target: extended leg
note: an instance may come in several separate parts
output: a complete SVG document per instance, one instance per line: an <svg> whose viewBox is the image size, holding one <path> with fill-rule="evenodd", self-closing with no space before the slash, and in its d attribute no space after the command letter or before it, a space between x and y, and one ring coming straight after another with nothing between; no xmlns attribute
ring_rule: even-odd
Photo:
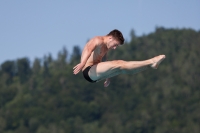
<svg viewBox="0 0 200 133"><path fill-rule="evenodd" d="M154 67L158 65L165 57L164 55L160 55L160 56L155 57L151 59L143 61L126 61L120 60L112 61L102 62L96 65L92 66L92 67L89 72L89 75L92 80L96 80L98 81L115 76L123 73L124 74L134 74L144 70L150 65L154 65L151 67Z"/></svg>

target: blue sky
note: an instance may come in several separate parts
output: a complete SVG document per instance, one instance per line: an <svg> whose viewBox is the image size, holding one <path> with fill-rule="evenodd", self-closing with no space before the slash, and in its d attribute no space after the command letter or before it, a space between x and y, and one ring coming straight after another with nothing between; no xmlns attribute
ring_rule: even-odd
<svg viewBox="0 0 200 133"><path fill-rule="evenodd" d="M82 1L54 0L34 0L30 1L18 0L1 0L0 3L0 64L7 60L15 60L23 57L27 57L32 61L36 58L43 58L43 56L51 53L54 59L57 58L57 53L65 46L70 53L74 45L79 45L82 49L88 39L98 35L105 35L115 28L121 30L126 40L129 40L129 36L131 29L134 29L137 36L140 36L154 31L156 27L162 26L166 28L191 28L199 32L200 28L200 0L129 0L123 1L115 0L117 1L105 0L98 1L86 0Z"/></svg>

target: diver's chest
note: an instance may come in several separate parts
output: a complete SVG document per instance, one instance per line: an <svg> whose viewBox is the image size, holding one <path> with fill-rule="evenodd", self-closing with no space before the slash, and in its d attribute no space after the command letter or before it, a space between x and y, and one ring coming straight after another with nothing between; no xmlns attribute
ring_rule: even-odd
<svg viewBox="0 0 200 133"><path fill-rule="evenodd" d="M94 53L99 56L103 57L106 53L107 51L106 52L105 48L101 47L97 47L97 49L95 49Z"/></svg>
<svg viewBox="0 0 200 133"><path fill-rule="evenodd" d="M106 54L106 51L99 49L98 49L94 51L94 54L99 57L101 58L102 57Z"/></svg>

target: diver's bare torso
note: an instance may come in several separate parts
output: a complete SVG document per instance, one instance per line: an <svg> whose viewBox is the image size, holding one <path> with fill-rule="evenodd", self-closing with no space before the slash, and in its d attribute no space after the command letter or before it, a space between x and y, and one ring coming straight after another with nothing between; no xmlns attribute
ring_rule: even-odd
<svg viewBox="0 0 200 133"><path fill-rule="evenodd" d="M106 44L103 43L103 39L103 37L99 36L97 37L95 38L97 38L101 41L99 42L102 42L102 43L97 45L94 50L91 54L82 70L82 71L89 66L91 66L99 63L103 60L102 59L104 56L108 51L107 46L106 48Z"/></svg>

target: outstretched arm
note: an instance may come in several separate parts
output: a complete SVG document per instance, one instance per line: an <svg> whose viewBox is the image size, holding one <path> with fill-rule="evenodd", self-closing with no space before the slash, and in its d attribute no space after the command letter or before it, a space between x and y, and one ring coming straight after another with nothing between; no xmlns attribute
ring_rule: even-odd
<svg viewBox="0 0 200 133"><path fill-rule="evenodd" d="M98 43L98 38L94 38L90 40L85 46L82 53L81 58L81 62L78 64L72 69L74 69L73 73L74 71L74 74L78 74L82 69L85 65L92 52L93 52Z"/></svg>

